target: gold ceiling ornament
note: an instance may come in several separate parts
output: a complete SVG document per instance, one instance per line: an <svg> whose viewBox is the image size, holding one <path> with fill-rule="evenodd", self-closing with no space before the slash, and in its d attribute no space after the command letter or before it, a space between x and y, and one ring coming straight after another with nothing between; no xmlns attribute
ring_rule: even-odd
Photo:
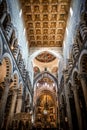
<svg viewBox="0 0 87 130"><path fill-rule="evenodd" d="M63 43L64 36L66 24L67 22L68 14L71 0L19 0L20 2L23 14L24 21L27 34L28 44L29 42L29 47L62 47Z"/></svg>

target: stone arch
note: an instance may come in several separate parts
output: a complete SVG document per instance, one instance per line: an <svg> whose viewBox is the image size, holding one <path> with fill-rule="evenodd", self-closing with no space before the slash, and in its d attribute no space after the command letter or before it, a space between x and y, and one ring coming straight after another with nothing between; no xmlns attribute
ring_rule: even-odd
<svg viewBox="0 0 87 130"><path fill-rule="evenodd" d="M58 85L57 80L57 78L47 71L46 72L42 72L35 77L34 82L34 86L37 80L38 82L38 79L42 78L42 74L43 75L47 74L49 77L50 78Z"/></svg>
<svg viewBox="0 0 87 130"><path fill-rule="evenodd" d="M85 100L86 106L87 108L87 51L85 48L81 53L79 60L78 69L79 67L79 76L81 83L82 87Z"/></svg>
<svg viewBox="0 0 87 130"><path fill-rule="evenodd" d="M80 79L83 92L85 100L86 106L87 108L87 51L85 48L81 53L80 55L78 67L79 69L79 79Z"/></svg>
<svg viewBox="0 0 87 130"><path fill-rule="evenodd" d="M68 95L72 95L72 84L71 79L68 83Z"/></svg>
<svg viewBox="0 0 87 130"><path fill-rule="evenodd" d="M35 77L34 84L34 95L33 99L34 113L36 118L35 119L37 125L38 120L41 120L37 118L37 114L38 114L36 109L37 107L39 111L39 107L38 103L39 105L39 99L40 101L40 105L42 109L42 115L41 113L42 119L46 111L45 112L46 99L47 99L49 103L48 104L50 105L47 105L49 109L51 109L55 111L55 117L56 117L54 122L56 123L59 120L57 120L58 118L56 113L58 113L59 109L58 102L59 104L57 96L58 83L57 78L47 71L43 72L42 72ZM51 118L49 114L50 121L52 117Z"/></svg>
<svg viewBox="0 0 87 130"><path fill-rule="evenodd" d="M87 50L83 50L81 53L80 58L79 56L79 61L78 65L79 73L87 73Z"/></svg>
<svg viewBox="0 0 87 130"><path fill-rule="evenodd" d="M29 74L31 78L32 83L33 85L33 80L32 82L33 78L33 65L32 64L35 58L36 57L43 52L46 51L56 57L59 61L63 59L62 55L59 53L58 53L54 50L53 50L46 48L42 48L44 49L40 49L31 54L29 58L29 62L28 69L30 73Z"/></svg>
<svg viewBox="0 0 87 130"><path fill-rule="evenodd" d="M69 81L68 85L68 89L69 103L70 109L72 122L73 128L74 130L75 128L78 129L78 123L76 110L75 103L74 94L73 89L73 85L71 81Z"/></svg>
<svg viewBox="0 0 87 130"><path fill-rule="evenodd" d="M1 13L0 14L0 18L4 17L3 16L3 11L4 13L7 9L7 4L6 0L1 0L0 3L0 9Z"/></svg>
<svg viewBox="0 0 87 130"><path fill-rule="evenodd" d="M87 115L86 110L86 105L83 91L81 82L78 74L78 70L76 68L73 72L72 79L73 77L73 90L75 102L76 112L77 113L78 125L79 127L83 127L85 130L86 126L86 122L87 118L86 119ZM81 69L81 72L85 73L84 72L84 65L82 64L83 65ZM86 61L85 59L85 62L82 63L85 63ZM85 58L84 56L83 58ZM84 59L82 60L84 61ZM81 119L81 123L80 121Z"/></svg>
<svg viewBox="0 0 87 130"><path fill-rule="evenodd" d="M10 85L11 87L12 79L13 65L11 57L8 53L5 53L2 57L2 61L0 67L0 98L2 101L3 95L4 94L5 98L4 102L5 106L5 108L7 108L8 101L7 101ZM2 111L6 113L6 110L8 109L4 109L4 111ZM6 83L7 81L9 84L8 86ZM5 91L7 93L4 93Z"/></svg>
<svg viewBox="0 0 87 130"><path fill-rule="evenodd" d="M56 93L58 88L57 80L56 77L55 77L51 74L48 72L46 72L42 73L44 72L41 73L35 77L34 84L34 93L35 91L34 95L34 99L36 99L36 98L37 89L39 93L38 94L45 90L49 91L47 92L52 91L52 92L56 97ZM41 80L43 80L43 82L47 82L48 80L49 78L49 82L51 79L52 85L51 87L47 87L43 86L44 87L40 87L36 84ZM47 84L48 84L49 83L47 83Z"/></svg>
<svg viewBox="0 0 87 130"><path fill-rule="evenodd" d="M0 74L1 72L0 77L0 82L3 82L5 77L8 77L13 78L11 77L12 75L13 69L13 65L12 60L9 54L7 53L5 53L2 58L2 62L0 66ZM3 74L2 72L3 70Z"/></svg>
<svg viewBox="0 0 87 130"><path fill-rule="evenodd" d="M76 84L77 81L78 83L78 69L76 68L75 67L72 73L72 77L71 75L72 79L72 85Z"/></svg>
<svg viewBox="0 0 87 130"><path fill-rule="evenodd" d="M47 90L49 92L50 91L54 94L54 97L56 97L56 93L58 88L57 80L56 77L49 73L49 72L45 72L43 73L44 72L41 73L35 77L35 80L34 80L34 98L36 100L36 97L37 97L37 91L38 91L38 94L42 93L42 91L44 91ZM43 82L46 82L48 84L46 79L50 79L52 83L52 86L51 87L46 87L44 86L42 87L42 84L41 87L40 86L38 86L38 83L40 80L43 80ZM46 80L44 81L44 80ZM33 101L34 101L34 100Z"/></svg>
<svg viewBox="0 0 87 130"><path fill-rule="evenodd" d="M4 88L3 85L5 76L6 77L10 77L10 81L12 78L12 74L13 68L12 70L13 66L12 61L10 56L7 52L6 54L4 54L2 58L2 62L0 66L0 97L1 99Z"/></svg>
<svg viewBox="0 0 87 130"><path fill-rule="evenodd" d="M6 32L6 28L7 24L11 22L11 17L9 13L7 13L5 18L3 22L3 26Z"/></svg>

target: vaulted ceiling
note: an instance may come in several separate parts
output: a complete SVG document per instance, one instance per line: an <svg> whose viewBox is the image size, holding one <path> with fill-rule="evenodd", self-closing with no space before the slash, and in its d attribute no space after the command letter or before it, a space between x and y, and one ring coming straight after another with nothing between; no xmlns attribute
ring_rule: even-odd
<svg viewBox="0 0 87 130"><path fill-rule="evenodd" d="M69 9L71 0L18 0L20 1L23 15L24 23L26 30L27 37L28 41L29 47L62 47L63 43L64 35L67 21Z"/></svg>

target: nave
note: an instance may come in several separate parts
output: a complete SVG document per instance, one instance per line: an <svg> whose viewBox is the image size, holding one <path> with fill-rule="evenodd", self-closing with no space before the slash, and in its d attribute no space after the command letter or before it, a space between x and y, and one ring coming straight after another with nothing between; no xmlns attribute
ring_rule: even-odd
<svg viewBox="0 0 87 130"><path fill-rule="evenodd" d="M51 130L87 130L87 0L23 0L0 0L0 130L42 130L46 129Z"/></svg>

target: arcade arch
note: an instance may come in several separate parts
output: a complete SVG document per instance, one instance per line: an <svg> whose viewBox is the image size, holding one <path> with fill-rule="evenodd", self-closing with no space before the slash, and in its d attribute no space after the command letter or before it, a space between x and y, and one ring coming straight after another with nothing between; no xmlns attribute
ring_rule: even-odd
<svg viewBox="0 0 87 130"><path fill-rule="evenodd" d="M58 91L57 80L53 75L46 71L47 72L41 73L35 78L34 85L34 96L33 100L34 112L34 122L36 127L40 127L41 129L41 127L45 128L49 127L47 128L56 128L58 124L58 112L59 110L57 93ZM46 119L47 116L47 122L49 123L46 123L44 119ZM49 116L48 114L49 112Z"/></svg>

